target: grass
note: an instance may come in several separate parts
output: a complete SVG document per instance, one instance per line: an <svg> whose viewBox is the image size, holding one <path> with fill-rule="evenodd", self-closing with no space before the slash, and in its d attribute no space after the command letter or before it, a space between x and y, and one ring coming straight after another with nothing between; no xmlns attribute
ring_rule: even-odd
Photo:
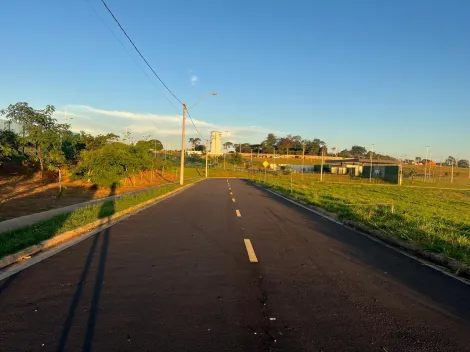
<svg viewBox="0 0 470 352"><path fill-rule="evenodd" d="M266 184L260 178L257 182L300 200L338 214L340 218L352 220L380 230L389 235L409 242L418 244L427 249L439 253L443 253L449 257L470 265L470 191L441 189L435 188L425 189L417 187L391 186L345 183L331 183L308 180L301 181L297 175L293 182L293 192L290 191L290 176L277 176L269 175Z"/></svg>
<svg viewBox="0 0 470 352"><path fill-rule="evenodd" d="M122 197L112 201L106 201L102 203L75 210L75 211L58 215L52 218L33 225L0 234L0 258L19 251L53 237L58 234L66 232L107 217L124 210L170 192L181 187L177 184L170 184L132 195ZM186 185L196 181L194 180L187 180Z"/></svg>

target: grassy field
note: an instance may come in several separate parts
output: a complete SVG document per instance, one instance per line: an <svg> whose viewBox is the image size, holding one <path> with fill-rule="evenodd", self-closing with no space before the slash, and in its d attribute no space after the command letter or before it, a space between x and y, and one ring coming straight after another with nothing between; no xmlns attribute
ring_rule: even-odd
<svg viewBox="0 0 470 352"><path fill-rule="evenodd" d="M75 211L58 215L50 219L31 226L0 234L0 258L13 253L17 252L30 246L35 245L58 234L65 232L107 217L124 210L177 189L181 187L177 184L166 185L136 194L123 197L113 201L109 201L79 209ZM185 181L185 185L197 181L195 179Z"/></svg>
<svg viewBox="0 0 470 352"><path fill-rule="evenodd" d="M418 244L429 250L445 254L466 264L470 264L470 191L432 188L389 186L347 183L331 183L293 178L293 190L291 194L290 176L279 176L269 175L265 184L262 177L258 182L283 193L338 214L340 218L356 221L381 230L388 235L414 243Z"/></svg>

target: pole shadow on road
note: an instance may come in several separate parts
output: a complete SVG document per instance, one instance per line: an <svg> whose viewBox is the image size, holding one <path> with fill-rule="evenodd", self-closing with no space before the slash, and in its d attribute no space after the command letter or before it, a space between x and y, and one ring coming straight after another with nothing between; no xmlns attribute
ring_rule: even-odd
<svg viewBox="0 0 470 352"><path fill-rule="evenodd" d="M79 278L77 287L70 306L66 320L63 327L59 343L58 351L65 351L70 332L83 291L85 283L95 256L100 239L102 239L98 265L90 308L85 337L82 348L83 351L91 351L93 340L95 327L98 314L104 276L107 258L109 244L110 226L94 236L93 241L85 261L83 269ZM111 216L116 212L115 205L115 200L108 200L103 203L99 213L99 217L102 221L101 225L108 224L111 222ZM115 195L117 185L113 183L109 196Z"/></svg>
<svg viewBox="0 0 470 352"><path fill-rule="evenodd" d="M470 302L467 298L470 288L467 284L449 277L429 267L425 266L413 259L404 256L380 243L375 242L351 229L335 223L272 194L265 189L256 187L260 192L256 196L266 197L300 214L308 219L310 229L334 240L339 249L362 265L372 269L379 275L387 277L426 297L439 305L444 306L465 321L470 322ZM351 210L347 206L333 199L336 205L336 211L346 216ZM406 219L396 213L393 220L406 223ZM254 187L251 181L243 180L246 185ZM290 216L286 215L285 221L291 221ZM307 227L305 233L300 235L307 235Z"/></svg>

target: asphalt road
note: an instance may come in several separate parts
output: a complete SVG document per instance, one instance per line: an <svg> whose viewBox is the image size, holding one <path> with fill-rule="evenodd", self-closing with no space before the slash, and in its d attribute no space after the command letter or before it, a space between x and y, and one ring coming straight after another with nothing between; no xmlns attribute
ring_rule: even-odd
<svg viewBox="0 0 470 352"><path fill-rule="evenodd" d="M366 237L300 208L240 180L213 179L205 181L17 274L0 283L0 351L290 351L470 351L470 286L449 277Z"/></svg>

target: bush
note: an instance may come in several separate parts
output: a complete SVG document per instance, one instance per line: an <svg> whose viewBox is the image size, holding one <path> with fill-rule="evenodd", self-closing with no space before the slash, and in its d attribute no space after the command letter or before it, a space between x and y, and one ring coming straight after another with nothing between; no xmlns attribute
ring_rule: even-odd
<svg viewBox="0 0 470 352"><path fill-rule="evenodd" d="M121 180L136 172L150 169L152 166L152 160L148 154L148 151L121 143L111 143L97 150L85 151L81 152L81 160L75 170L75 178L88 179L95 184L109 188L114 184L119 185Z"/></svg>

